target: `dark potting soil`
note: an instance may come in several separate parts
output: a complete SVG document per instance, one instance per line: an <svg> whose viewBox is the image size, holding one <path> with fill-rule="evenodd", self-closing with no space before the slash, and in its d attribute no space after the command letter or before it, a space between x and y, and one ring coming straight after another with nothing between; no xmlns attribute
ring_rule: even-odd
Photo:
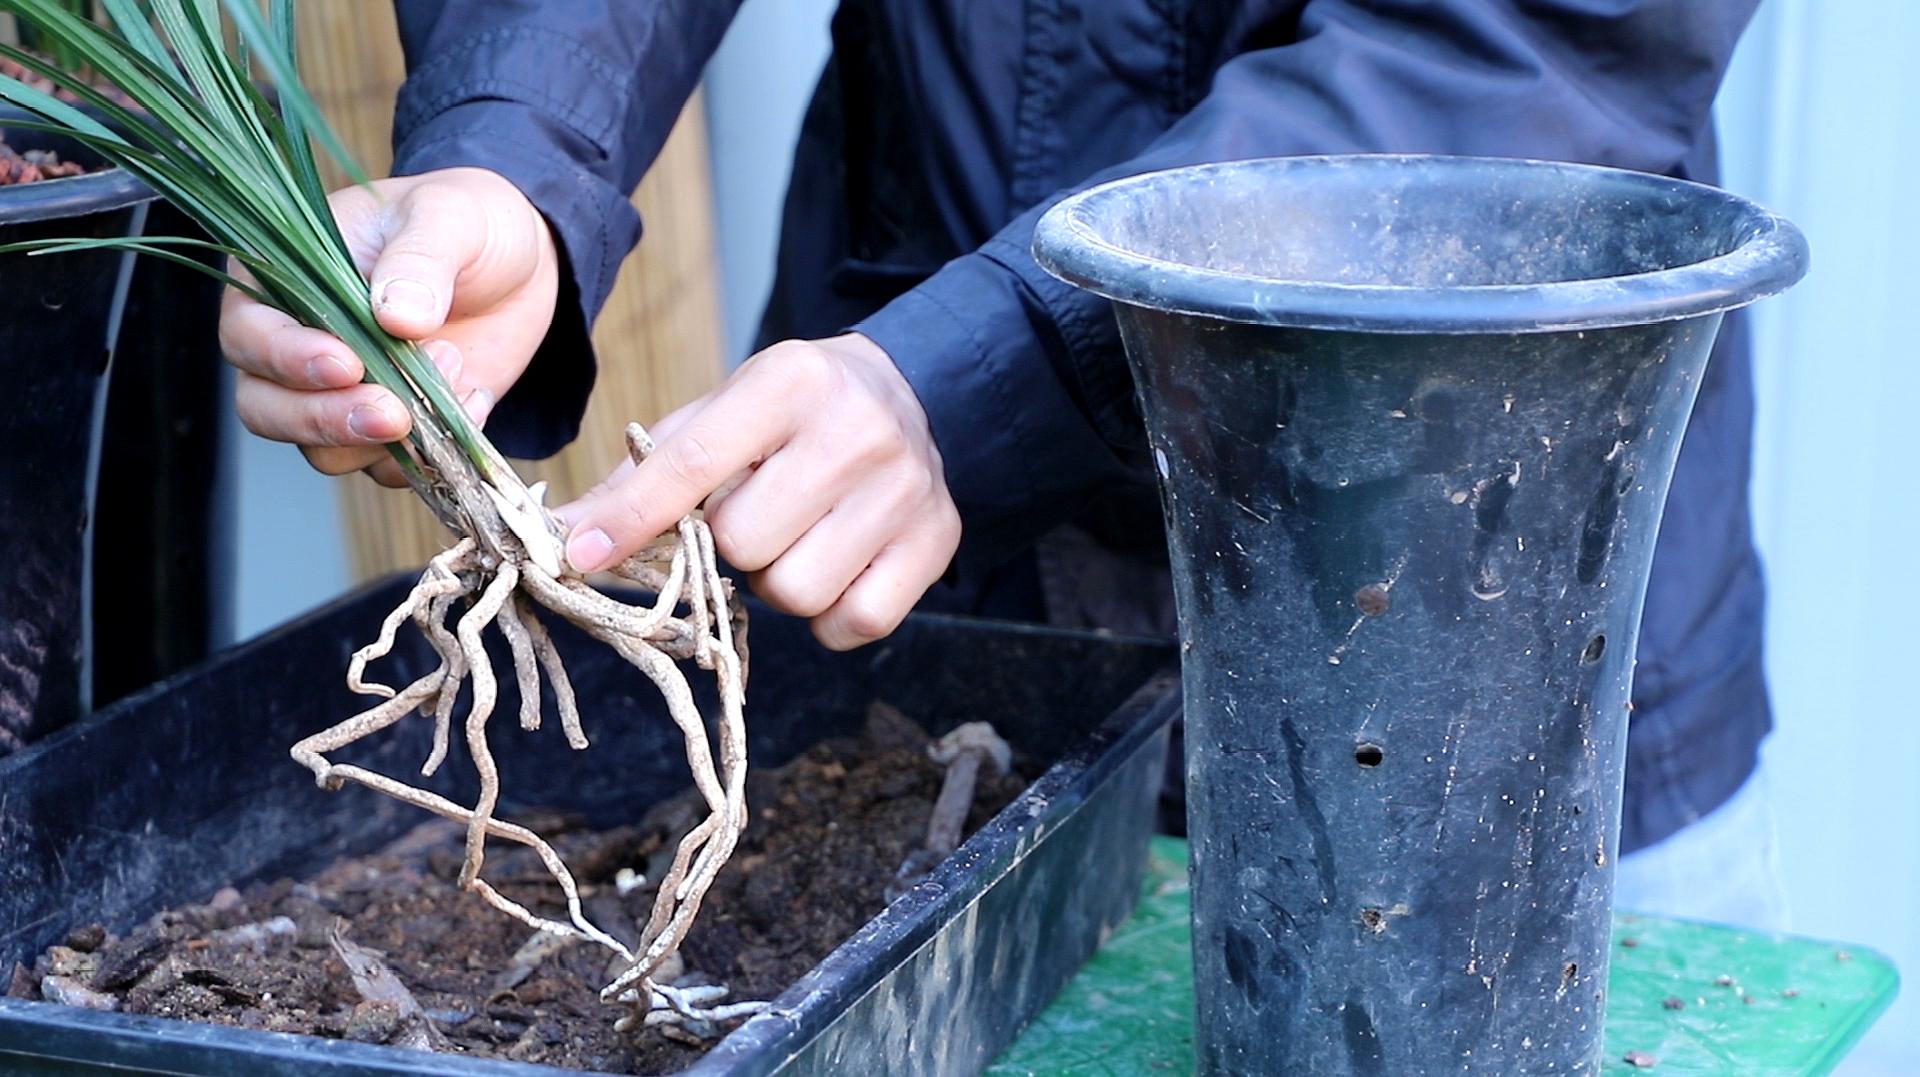
<svg viewBox="0 0 1920 1077"><path fill-rule="evenodd" d="M609 952L590 943L530 947L534 932L456 888L463 831L436 819L375 854L338 861L313 877L222 890L205 903L164 911L122 937L82 924L27 969L15 966L9 994L188 1020L408 1046L616 1073L671 1073L698 1059L708 1045L668 1025L617 1034L613 1022L626 1011L598 1002L598 991L615 972ZM824 741L781 768L749 774L750 824L731 861L720 874L682 951L681 985L725 982L732 1000L773 998L883 908L897 865L921 844L945 770L928 759L925 732L886 707L876 706L861 737ZM702 814L700 802L685 796L656 806L634 824L596 832L557 812L502 813L548 837L580 882L589 918L630 945L654 898L651 884L617 892L621 868L658 879L678 839ZM491 842L485 877L509 897L564 920L559 891L529 849ZM1027 779L982 773L968 824L969 833L1018 795ZM363 985L387 968L405 990L361 989L342 958L359 965Z"/></svg>

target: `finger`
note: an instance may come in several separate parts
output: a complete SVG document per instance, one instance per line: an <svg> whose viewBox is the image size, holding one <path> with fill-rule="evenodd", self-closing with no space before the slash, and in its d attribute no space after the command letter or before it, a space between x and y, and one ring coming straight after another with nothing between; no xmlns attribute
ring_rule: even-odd
<svg viewBox="0 0 1920 1077"><path fill-rule="evenodd" d="M320 391L294 390L244 372L237 377L236 410L244 426L262 437L308 446L358 447L392 442L405 435L410 424L406 410L397 397L381 387L370 384Z"/></svg>
<svg viewBox="0 0 1920 1077"><path fill-rule="evenodd" d="M484 387L475 387L464 394L461 398L462 408L476 426L483 428L497 402L493 392Z"/></svg>
<svg viewBox="0 0 1920 1077"><path fill-rule="evenodd" d="M466 392L466 387L461 384L460 377L464 369L464 355L460 348L448 340L434 339L422 343L421 349L433 363L447 385L458 394Z"/></svg>
<svg viewBox="0 0 1920 1077"><path fill-rule="evenodd" d="M568 531L578 524L582 503L602 496L634 473L634 457L628 455L616 463L609 474L575 499L553 511L553 515ZM712 394L706 394L675 409L649 426L645 426L648 441L658 445L705 407ZM742 476L736 476L707 495L707 510L710 514L737 484Z"/></svg>
<svg viewBox="0 0 1920 1077"><path fill-rule="evenodd" d="M356 384L365 376L362 364L342 342L326 333L303 326L288 315L231 289L224 294L219 329L220 346L228 361L241 371L296 389L338 389Z"/></svg>
<svg viewBox="0 0 1920 1077"><path fill-rule="evenodd" d="M392 209L391 230L371 269L370 284L377 319L390 333L417 340L442 328L452 302L455 280L485 249L487 231L482 213L473 196L454 184L424 182L408 191Z"/></svg>
<svg viewBox="0 0 1920 1077"><path fill-rule="evenodd" d="M326 474L341 475L364 470L379 485L402 489L410 485L399 464L387 450L379 448L305 447L303 451L312 467ZM483 426L493 405L492 393L476 388L463 396L463 406L476 425Z"/></svg>
<svg viewBox="0 0 1920 1077"><path fill-rule="evenodd" d="M684 426L687 421L704 409L711 403L714 393L707 393L684 405L675 409L645 428L656 446L663 442Z"/></svg>
<svg viewBox="0 0 1920 1077"><path fill-rule="evenodd" d="M732 566L746 572L757 572L780 560L794 544L828 516L862 476L852 469L834 467L837 461L796 441L770 456L722 498L717 491L707 504L707 520L713 532L717 551ZM879 542L858 551L862 567L878 547ZM863 519L878 515L870 504L862 502Z"/></svg>
<svg viewBox="0 0 1920 1077"><path fill-rule="evenodd" d="M630 554L674 524L732 476L779 448L790 436L799 418L780 378L750 377L735 381L657 447L653 453L621 482L567 505L567 517L575 521L568 540L567 559L577 572L594 572Z"/></svg>
<svg viewBox="0 0 1920 1077"><path fill-rule="evenodd" d="M827 612L876 557L914 522L902 519L900 502L871 490L862 490L832 508L772 562L750 578L755 592L770 605L783 612L809 619Z"/></svg>
<svg viewBox="0 0 1920 1077"><path fill-rule="evenodd" d="M959 532L958 518L944 519L881 551L827 612L812 620L814 636L830 650L847 651L888 636L947 568L957 544Z"/></svg>
<svg viewBox="0 0 1920 1077"><path fill-rule="evenodd" d="M587 505L611 496L617 487L630 479L635 466L630 458L623 458L606 477L591 487L578 498L552 510L555 517L570 533L583 520Z"/></svg>
<svg viewBox="0 0 1920 1077"><path fill-rule="evenodd" d="M758 465L750 465L748 470L739 472L721 484L703 503L703 509L709 520L732 495L740 487L755 473ZM725 560L725 553L721 555Z"/></svg>
<svg viewBox="0 0 1920 1077"><path fill-rule="evenodd" d="M391 488L401 489L410 486L399 464L390 454L383 451L381 459L364 469L370 478L379 485Z"/></svg>
<svg viewBox="0 0 1920 1077"><path fill-rule="evenodd" d="M622 458L608 475L586 491L578 498L553 510L554 517L570 530L583 518L584 504L604 498L617 486L628 479L635 466L630 454ZM651 425L644 427L652 444L657 447L661 440L683 425L685 420L706 406L712 395L710 392L675 410Z"/></svg>
<svg viewBox="0 0 1920 1077"><path fill-rule="evenodd" d="M393 463L391 454L385 448L371 447L354 448L301 446L301 450L308 462L315 470L328 475L346 475L380 466L382 461ZM400 474L395 462L394 474L404 484L404 476Z"/></svg>

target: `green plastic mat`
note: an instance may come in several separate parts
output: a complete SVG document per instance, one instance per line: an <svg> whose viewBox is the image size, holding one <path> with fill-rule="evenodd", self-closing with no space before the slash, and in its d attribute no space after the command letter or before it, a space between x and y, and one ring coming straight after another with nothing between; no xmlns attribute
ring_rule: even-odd
<svg viewBox="0 0 1920 1077"><path fill-rule="evenodd" d="M1807 1075L1828 1073L1888 1006L1898 990L1898 975L1888 959L1867 949L1793 937L1755 934L1711 925L1624 914L1615 918L1604 1072L1676 1075ZM992 1077L1125 1077L1187 1073L1191 1070L1192 994L1185 841L1155 838L1144 899L1136 913L987 1073ZM1643 1069L1625 1060L1630 1051L1652 1066Z"/></svg>

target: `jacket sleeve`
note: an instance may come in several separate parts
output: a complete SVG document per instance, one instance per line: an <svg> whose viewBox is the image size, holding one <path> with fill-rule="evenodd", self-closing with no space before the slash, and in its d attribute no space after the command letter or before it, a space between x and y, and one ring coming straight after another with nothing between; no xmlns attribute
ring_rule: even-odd
<svg viewBox="0 0 1920 1077"><path fill-rule="evenodd" d="M1713 96L1755 0L1311 0L1295 27L1253 28L1248 40L1286 35L1291 44L1243 51L1220 67L1206 96L1137 156L1087 178L1072 189L1166 167L1250 157L1346 152L1426 152L1561 159L1661 172L1674 171L1706 133ZM928 414L967 533L958 567L965 571L995 564L1068 517L1106 484L1138 472L1127 464L1140 440L1130 380L1107 302L1056 280L1039 268L1029 251L1035 220L1070 189L1027 211L978 250L957 259L856 327L886 350L913 384Z"/></svg>
<svg viewBox="0 0 1920 1077"><path fill-rule="evenodd" d="M621 262L638 240L641 225L628 197L659 152L741 0L394 0L409 75L395 105L393 174L409 175L456 166L486 167L513 182L546 217L560 246L563 283L554 325L522 380L498 402L488 431L510 456L545 456L574 438L596 373L589 328L611 289Z"/></svg>

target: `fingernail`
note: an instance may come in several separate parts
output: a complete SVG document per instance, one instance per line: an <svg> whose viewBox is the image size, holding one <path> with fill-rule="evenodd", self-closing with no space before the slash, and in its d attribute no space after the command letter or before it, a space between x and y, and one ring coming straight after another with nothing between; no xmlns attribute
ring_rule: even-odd
<svg viewBox="0 0 1920 1077"><path fill-rule="evenodd" d="M464 365L463 355L458 347L446 340L433 340L422 346L449 386L457 385L458 377Z"/></svg>
<svg viewBox="0 0 1920 1077"><path fill-rule="evenodd" d="M392 426L391 418L385 408L372 404L362 404L352 409L347 420L349 428L357 436L365 440L378 442L385 440L383 430Z"/></svg>
<svg viewBox="0 0 1920 1077"><path fill-rule="evenodd" d="M474 423L483 426L496 402L494 395L484 388L477 387L468 393L462 400L462 405Z"/></svg>
<svg viewBox="0 0 1920 1077"><path fill-rule="evenodd" d="M611 559L614 548L613 540L603 531L597 528L590 528L573 534L567 544L567 558L575 571L583 573L596 571Z"/></svg>
<svg viewBox="0 0 1920 1077"><path fill-rule="evenodd" d="M382 310L408 318L429 318L435 313L436 298L432 290L420 282L404 278L397 278L387 282L382 288L378 304Z"/></svg>
<svg viewBox="0 0 1920 1077"><path fill-rule="evenodd" d="M342 387L353 383L354 378L348 365L338 357L330 354L325 354L309 359L306 369L308 379L311 384L325 388Z"/></svg>

